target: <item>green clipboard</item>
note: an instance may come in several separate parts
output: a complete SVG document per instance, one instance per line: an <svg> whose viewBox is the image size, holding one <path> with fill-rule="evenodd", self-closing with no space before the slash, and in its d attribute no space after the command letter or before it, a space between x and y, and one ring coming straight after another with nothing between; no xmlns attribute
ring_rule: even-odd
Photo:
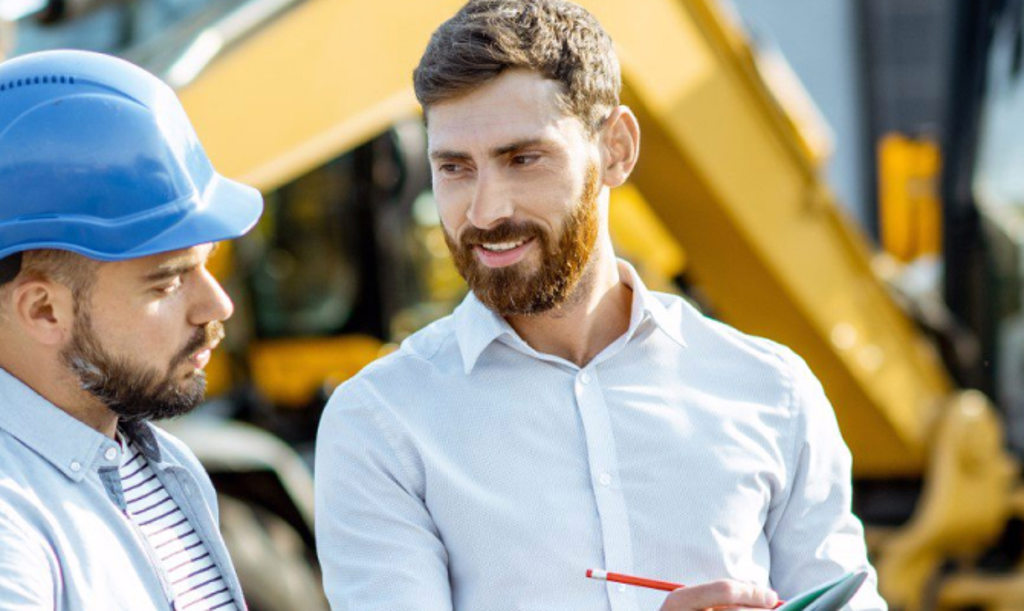
<svg viewBox="0 0 1024 611"><path fill-rule="evenodd" d="M776 610L778 611L837 611L850 600L867 578L867 571L850 572L837 579L797 595Z"/></svg>

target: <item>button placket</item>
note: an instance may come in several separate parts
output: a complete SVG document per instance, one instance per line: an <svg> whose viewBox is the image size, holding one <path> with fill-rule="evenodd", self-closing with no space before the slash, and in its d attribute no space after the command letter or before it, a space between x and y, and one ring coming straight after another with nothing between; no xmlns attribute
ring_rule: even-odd
<svg viewBox="0 0 1024 611"><path fill-rule="evenodd" d="M633 566L633 557L629 518L620 486L615 485L618 474L618 463L615 440L609 410L605 400L596 369L577 371L573 381L574 393L586 440L589 474L593 489L606 564L628 572ZM635 593L627 589L622 591L608 583L608 593L612 611L638 611Z"/></svg>

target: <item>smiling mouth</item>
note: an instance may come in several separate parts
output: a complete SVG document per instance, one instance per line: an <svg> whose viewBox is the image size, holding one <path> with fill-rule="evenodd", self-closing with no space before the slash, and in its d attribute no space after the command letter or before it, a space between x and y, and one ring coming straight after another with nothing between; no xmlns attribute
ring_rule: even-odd
<svg viewBox="0 0 1024 611"><path fill-rule="evenodd" d="M522 261L535 239L531 237L513 241L476 243L473 248L479 262L487 267L494 268L506 267Z"/></svg>
<svg viewBox="0 0 1024 611"><path fill-rule="evenodd" d="M529 240L523 238L522 240L496 243L486 243L478 244L479 247L490 252L500 253L512 250L521 246Z"/></svg>

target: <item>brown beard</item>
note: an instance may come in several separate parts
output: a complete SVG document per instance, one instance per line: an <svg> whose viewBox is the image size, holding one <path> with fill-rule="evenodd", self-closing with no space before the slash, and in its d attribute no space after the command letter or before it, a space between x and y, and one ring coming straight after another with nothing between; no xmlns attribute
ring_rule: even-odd
<svg viewBox="0 0 1024 611"><path fill-rule="evenodd" d="M62 362L79 378L80 386L98 399L125 422L173 417L189 412L203 400L206 387L206 376L201 370L179 381L175 373L177 368L199 349L222 338L224 334L222 322L214 321L197 330L193 336L171 361L166 372L140 365L124 357L115 357L103 348L92 326L89 311L83 310L76 312L72 339L61 353Z"/></svg>
<svg viewBox="0 0 1024 611"><path fill-rule="evenodd" d="M583 192L565 221L557 242L537 223L530 221L517 222L506 221L491 229L486 230L471 226L464 231L458 243L445 231L445 239L457 269L478 299L487 307L502 316L539 314L566 303L577 288L586 269L598 235L598 213L599 177L596 164L591 163L586 169ZM541 250L540 269L531 274L523 269L524 261L500 268L489 268L480 262L474 252L474 246L484 243L515 242L534 238Z"/></svg>

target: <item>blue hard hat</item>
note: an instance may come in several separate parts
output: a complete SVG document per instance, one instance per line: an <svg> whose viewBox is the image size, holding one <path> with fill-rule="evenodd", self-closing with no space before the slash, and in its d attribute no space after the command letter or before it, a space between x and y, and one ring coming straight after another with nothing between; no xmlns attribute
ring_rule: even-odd
<svg viewBox="0 0 1024 611"><path fill-rule="evenodd" d="M254 226L262 211L262 197L256 189L222 177L214 170L173 90L156 77L124 60L102 54L73 50L55 50L23 55L0 64L0 258L28 249L47 248L70 250L98 260L123 260L238 237Z"/></svg>

